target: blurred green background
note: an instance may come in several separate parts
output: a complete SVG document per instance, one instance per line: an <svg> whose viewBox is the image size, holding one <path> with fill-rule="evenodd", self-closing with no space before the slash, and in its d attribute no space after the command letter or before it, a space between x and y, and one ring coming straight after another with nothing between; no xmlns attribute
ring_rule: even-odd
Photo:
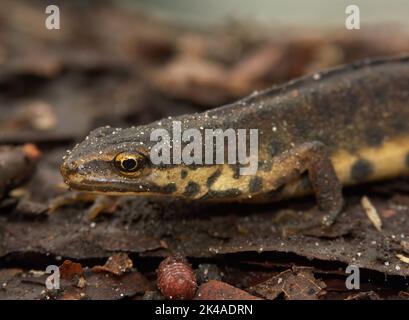
<svg viewBox="0 0 409 320"><path fill-rule="evenodd" d="M367 24L380 23L390 23L409 24L409 0L289 0L207 0L203 1L195 0L125 0L131 2L137 6L153 12L158 15L177 20L183 23L205 24L218 23L230 18L250 19L266 23L285 25L334 26L343 26L345 21L345 8L351 4L359 5L361 13L361 29Z"/></svg>

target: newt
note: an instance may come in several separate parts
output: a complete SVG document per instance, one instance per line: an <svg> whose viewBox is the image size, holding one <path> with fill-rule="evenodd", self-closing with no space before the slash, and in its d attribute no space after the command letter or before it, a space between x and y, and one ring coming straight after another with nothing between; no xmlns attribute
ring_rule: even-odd
<svg viewBox="0 0 409 320"><path fill-rule="evenodd" d="M409 55L400 57L369 59L306 76L251 95L234 103L203 112L159 120L150 124L124 129L104 127L93 130L87 138L66 155L61 168L61 172L67 184L74 189L111 195L167 195L203 201L272 202L314 193L319 207L325 214L322 220L323 225L331 225L343 208L342 187L409 174ZM207 128L258 129L258 170L252 175L238 175L238 166L226 163L193 165L174 163L167 165L155 165L150 160L149 154L156 142L150 139L151 130L163 128L171 132L174 121L180 121L182 129L196 128L202 132Z"/></svg>

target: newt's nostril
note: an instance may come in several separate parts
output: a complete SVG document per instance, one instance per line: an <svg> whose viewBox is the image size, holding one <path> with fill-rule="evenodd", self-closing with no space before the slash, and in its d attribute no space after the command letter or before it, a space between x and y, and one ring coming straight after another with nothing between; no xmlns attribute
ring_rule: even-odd
<svg viewBox="0 0 409 320"><path fill-rule="evenodd" d="M70 169L75 170L78 168L78 163L74 161L70 161L72 162L69 162L69 165Z"/></svg>
<svg viewBox="0 0 409 320"><path fill-rule="evenodd" d="M77 171L78 167L78 163L74 161L66 161L62 164L61 169L61 171L63 175L71 174Z"/></svg>

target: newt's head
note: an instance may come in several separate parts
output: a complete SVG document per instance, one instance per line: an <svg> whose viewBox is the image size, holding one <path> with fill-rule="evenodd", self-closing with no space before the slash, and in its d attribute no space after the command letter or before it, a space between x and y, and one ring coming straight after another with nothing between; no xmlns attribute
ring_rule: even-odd
<svg viewBox="0 0 409 320"><path fill-rule="evenodd" d="M252 136L244 142L250 139L250 149L249 166L245 163L227 163L218 160L220 155L226 159L230 160L229 143L226 148L225 138L229 136L228 141L234 141L232 150L236 150L236 134L233 130L211 129L206 128L217 128L218 123L211 123L210 117L191 115L179 120L164 119L146 126L140 126L136 128L120 129L105 127L92 131L88 137L71 151L65 158L60 170L66 183L72 188L90 192L100 192L108 194L162 194L197 199L205 199L210 200L214 198L226 200L240 196L244 196L252 184L250 183L251 175L241 175L241 166L257 169L257 143L253 149ZM207 161L209 156L218 161Z"/></svg>
<svg viewBox="0 0 409 320"><path fill-rule="evenodd" d="M149 153L153 143L149 141L150 135L146 127L142 126L137 128L122 129L106 127L99 128L91 132L88 137L65 156L60 170L65 182L74 189L92 192L100 192L110 194L133 194L138 193L161 194L170 194L176 191L176 184L168 175L167 171L151 164Z"/></svg>
<svg viewBox="0 0 409 320"><path fill-rule="evenodd" d="M170 163L156 163L151 154L162 154L157 147L159 141L166 144L163 139L152 139L152 129L172 131L171 121L163 120L160 122L134 128L122 129L106 127L99 128L91 132L87 138L66 155L60 169L63 179L71 188L84 191L118 195L135 194L170 195L194 199L201 198L210 192L210 186L214 187L218 185L228 188L237 188L238 180L232 179L227 182L216 181L221 175L222 165L206 165L200 166ZM231 167L227 166L224 170L231 176L235 175Z"/></svg>

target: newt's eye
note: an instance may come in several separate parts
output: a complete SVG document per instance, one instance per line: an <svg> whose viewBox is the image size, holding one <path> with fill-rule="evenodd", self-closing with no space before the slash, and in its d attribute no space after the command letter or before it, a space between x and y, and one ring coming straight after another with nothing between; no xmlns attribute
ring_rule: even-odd
<svg viewBox="0 0 409 320"><path fill-rule="evenodd" d="M131 173L135 172L143 167L146 161L146 157L143 155L137 153L133 154L125 152L124 152L117 155L114 160L115 166L123 173Z"/></svg>

